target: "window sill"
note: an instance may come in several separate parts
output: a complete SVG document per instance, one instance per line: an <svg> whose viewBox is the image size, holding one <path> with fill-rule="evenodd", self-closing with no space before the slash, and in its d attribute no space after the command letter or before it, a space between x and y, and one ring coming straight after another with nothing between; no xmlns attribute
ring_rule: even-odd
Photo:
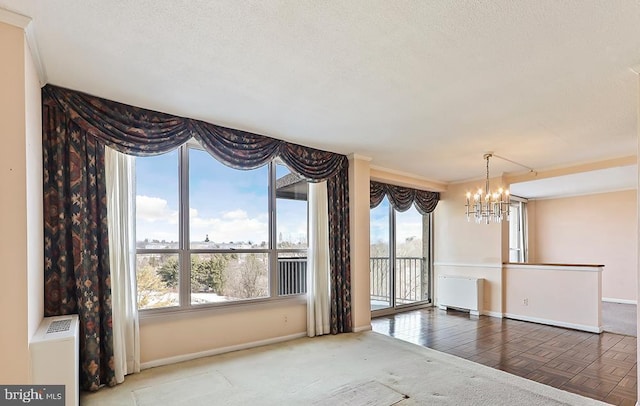
<svg viewBox="0 0 640 406"><path fill-rule="evenodd" d="M139 315L140 323L142 324L194 317L204 317L211 315L257 310L266 309L288 305L306 305L307 302L306 295L296 295L292 296L258 299L242 301L212 304L194 305L186 307L172 307L157 309L153 309L139 310Z"/></svg>

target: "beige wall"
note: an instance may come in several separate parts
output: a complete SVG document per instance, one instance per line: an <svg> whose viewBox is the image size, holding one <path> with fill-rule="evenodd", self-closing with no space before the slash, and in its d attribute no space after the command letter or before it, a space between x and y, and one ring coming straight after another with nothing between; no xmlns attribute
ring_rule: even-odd
<svg viewBox="0 0 640 406"><path fill-rule="evenodd" d="M535 232L530 232L530 246L534 245L534 250L530 254L529 262L553 263L601 264L606 265L602 277L602 297L607 298L637 301L637 247L638 243L637 218L637 199L635 190L623 191L557 199L539 200L535 202L535 216L530 217L529 222L534 225Z"/></svg>
<svg viewBox="0 0 640 406"><path fill-rule="evenodd" d="M435 273L434 278L436 285L434 291L437 304L437 279L439 275L451 275L484 278L484 307L483 312L497 315L502 313L502 224L477 224L472 221L467 223L464 206L467 191L476 191L481 181L460 184L450 185L447 191L441 193L441 199L434 213L434 253ZM500 179L492 179L491 184L496 185L500 184Z"/></svg>
<svg viewBox="0 0 640 406"><path fill-rule="evenodd" d="M369 158L353 155L349 159L349 199L350 217L351 281L352 291L351 295L352 303L352 314L354 331L371 330L370 293L370 271L369 267L370 259L370 218L369 205L370 173Z"/></svg>
<svg viewBox="0 0 640 406"><path fill-rule="evenodd" d="M306 304L296 300L285 301L267 304L254 304L209 312L205 311L143 319L140 328L141 361L143 368L215 353L306 335Z"/></svg>
<svg viewBox="0 0 640 406"><path fill-rule="evenodd" d="M576 267L521 265L510 265L505 267L504 275L505 306L504 310L506 317L594 332L601 332L601 268L593 267Z"/></svg>
<svg viewBox="0 0 640 406"><path fill-rule="evenodd" d="M32 337L43 318L44 310L44 287L43 204L42 113L41 92L38 75L30 52L25 52L25 91L26 113L26 146L27 208L27 235L28 303L28 336ZM25 49L29 48L25 40Z"/></svg>
<svg viewBox="0 0 640 406"><path fill-rule="evenodd" d="M0 294L0 318L4 326L0 330L0 357L2 364L0 371L0 381L4 384L23 384L30 383L28 342L41 317L42 290L36 286L42 283L42 244L41 233L42 199L41 195L42 181L35 173L40 170L38 164L41 160L40 143L39 85L25 40L25 35L22 28L0 23L0 99L0 135L3 146L0 150L0 175L2 190L0 197L0 223L4 232L0 234L0 255L2 259L2 290ZM33 203L30 199L40 199ZM41 297L32 299L36 294Z"/></svg>

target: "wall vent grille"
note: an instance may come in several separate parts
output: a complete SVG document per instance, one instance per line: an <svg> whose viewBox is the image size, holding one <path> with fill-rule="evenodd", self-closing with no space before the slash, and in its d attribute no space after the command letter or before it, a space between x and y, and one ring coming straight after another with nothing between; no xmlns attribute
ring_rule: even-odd
<svg viewBox="0 0 640 406"><path fill-rule="evenodd" d="M52 322L51 322L47 329L46 334L63 332L67 332L70 330L71 324L71 320L70 318L68 319L57 320Z"/></svg>

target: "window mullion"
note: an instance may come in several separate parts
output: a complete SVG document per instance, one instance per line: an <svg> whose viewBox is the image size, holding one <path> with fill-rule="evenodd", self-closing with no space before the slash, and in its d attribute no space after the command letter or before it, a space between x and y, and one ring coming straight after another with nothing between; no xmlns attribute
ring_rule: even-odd
<svg viewBox="0 0 640 406"><path fill-rule="evenodd" d="M390 307L395 308L396 306L396 239L396 233L395 210L392 204L389 204L389 271Z"/></svg>
<svg viewBox="0 0 640 406"><path fill-rule="evenodd" d="M269 200L268 204L269 218L269 287L270 297L278 297L278 286L279 282L278 277L278 258L276 228L277 221L276 216L276 163L272 160L269 164L269 169L268 173L269 179L269 186L268 188Z"/></svg>
<svg viewBox="0 0 640 406"><path fill-rule="evenodd" d="M180 210L179 219L180 241L179 245L180 257L179 289L180 305L182 307L189 306L191 302L190 268L191 260L190 255L189 214L189 149L186 144L180 146L179 167L179 192Z"/></svg>

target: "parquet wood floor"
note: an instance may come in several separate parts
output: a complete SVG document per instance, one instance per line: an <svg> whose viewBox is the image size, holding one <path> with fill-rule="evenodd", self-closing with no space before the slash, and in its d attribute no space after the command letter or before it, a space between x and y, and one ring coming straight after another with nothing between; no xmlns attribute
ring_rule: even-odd
<svg viewBox="0 0 640 406"><path fill-rule="evenodd" d="M372 319L372 327L374 331L460 357L571 392L617 405L635 406L637 397L637 370L636 337L608 333L596 334L527 322L484 316L470 316L467 312L445 311L434 308L426 308Z"/></svg>

